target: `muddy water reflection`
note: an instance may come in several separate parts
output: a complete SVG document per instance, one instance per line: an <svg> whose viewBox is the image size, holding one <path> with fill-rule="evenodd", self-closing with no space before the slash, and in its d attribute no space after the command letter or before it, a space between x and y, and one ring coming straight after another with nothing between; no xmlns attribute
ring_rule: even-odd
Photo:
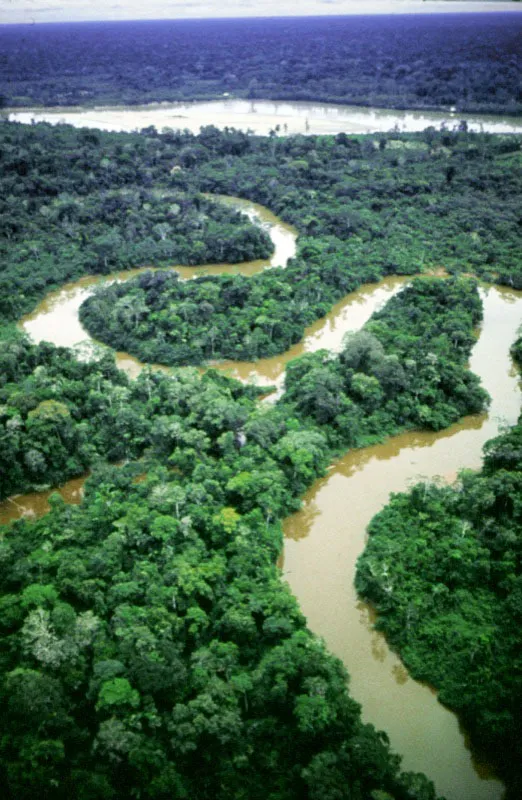
<svg viewBox="0 0 522 800"><path fill-rule="evenodd" d="M467 418L442 433L408 433L395 437L384 444L349 453L331 468L327 477L317 482L304 498L303 510L285 521L284 574L307 617L311 629L324 637L329 648L344 661L350 674L352 695L362 704L364 718L389 734L393 748L404 756L404 769L424 772L435 782L437 790L452 800L493 800L502 796L503 786L482 766L474 763L455 716L438 703L432 690L410 678L398 658L389 650L383 637L372 629L372 611L358 599L353 586L356 559L364 548L366 528L372 516L385 505L391 492L402 491L418 479L453 478L460 467L479 467L483 443L496 435L500 422L515 423L520 410L521 396L519 381L508 352L522 318L522 297L508 290L491 289L483 293L484 317L481 334L470 361L470 368L479 375L493 399L489 414Z"/></svg>
<svg viewBox="0 0 522 800"><path fill-rule="evenodd" d="M21 518L31 519L40 517L48 512L50 508L48 500L51 494L56 493L60 494L66 503L79 504L83 497L83 487L86 477L84 476L69 481L60 487L40 492L35 492L24 495L17 495L10 498L0 504L0 525L4 525Z"/></svg>

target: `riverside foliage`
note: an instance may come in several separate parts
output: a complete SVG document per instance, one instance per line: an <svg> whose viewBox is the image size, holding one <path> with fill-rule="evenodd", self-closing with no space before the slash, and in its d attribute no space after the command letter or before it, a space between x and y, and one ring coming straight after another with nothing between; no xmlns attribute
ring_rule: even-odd
<svg viewBox="0 0 522 800"><path fill-rule="evenodd" d="M138 790L143 797L258 798L394 798L398 800L431 800L434 790L422 775L401 774L384 736L360 721L359 708L347 694L344 669L311 634L289 591L279 580L275 564L281 548L281 518L299 506L299 495L323 472L338 447L358 446L416 421L407 415L416 408L425 423L438 425L482 407L487 397L464 367L481 310L474 281L421 279L391 302L361 333L350 338L339 358L322 353L292 363L286 395L272 408L256 405L254 390L211 371L144 372L133 382L115 368L111 356L81 364L69 350L30 344L19 333L6 339L2 352L3 470L11 492L33 480L58 480L89 466L95 467L81 507L67 506L55 494L51 513L37 522L17 521L0 542L2 563L0 648L2 716L1 754L4 782L13 797L31 798L38 789L55 798L120 798ZM103 466L106 458L126 461L124 468ZM456 313L461 335L457 346L452 346ZM406 372L419 377L407 387Z"/></svg>
<svg viewBox="0 0 522 800"><path fill-rule="evenodd" d="M289 365L285 394L273 408L256 403L257 391L209 370L177 369L170 375L145 370L134 382L116 369L110 354L84 363L66 349L34 344L5 324L0 342L0 496L58 482L92 468L81 507L67 506L55 495L48 517L14 523L1 540L0 737L1 778L9 797L31 800L38 792L54 800L142 797L258 800L434 800L434 789L423 776L402 773L382 734L361 722L359 706L349 697L344 669L311 634L275 566L281 546L281 518L299 507L299 497L342 449L364 445L404 428L425 425L436 429L484 407L486 396L466 366L481 308L475 279L458 275L445 279L421 278L392 300L360 333L349 338L338 357L321 351ZM39 207L63 203L60 186L81 202L92 193L94 205L116 197L109 235L124 238L133 209L120 210L117 199L141 182L154 191L175 192L168 198L193 219L202 190L235 192L273 204L309 234L295 262L306 272L308 260L343 293L370 277L371 261L387 258L388 271L417 269L416 237L391 257L373 233L368 197L385 177L390 206L420 180L416 165L425 162L438 197L447 192L446 209L472 191L480 242L487 239L504 278L517 279L514 234L500 236L501 211L510 221L515 212L507 193L501 210L498 196L513 181L519 141L431 131L419 137L340 137L255 140L233 131L204 130L200 138L182 134L121 135L5 124L1 126L9 194L1 196L17 210L8 221L6 255L12 253L3 322L16 317L61 277L69 253L78 272L85 270L80 224L67 233L73 220L36 214ZM434 224L434 265L442 252L453 252L452 271L464 270L450 243L461 213L446 218L447 239ZM371 185L343 173L343 191L328 205L335 167L351 162L354 176L364 172ZM205 205L218 228L237 231L244 222ZM310 174L310 162L324 149L313 188L300 180L288 185L284 176ZM34 222L30 233L53 259L23 250L24 226ZM53 232L63 228L70 248L53 250ZM367 219L371 222L352 235L342 220ZM336 245L353 247L350 260L335 260ZM293 287L288 270L271 271L282 286ZM25 273L43 261L35 282ZM382 189L374 201L386 215ZM405 211L395 210L390 235ZM479 270L492 268L479 258L471 263ZM300 278L307 293L314 283Z"/></svg>
<svg viewBox="0 0 522 800"><path fill-rule="evenodd" d="M239 262L269 256L274 248L267 233L227 206L180 190L170 172L176 165L163 146L160 152L151 138L137 136L127 138L59 127L39 126L33 128L3 123L0 127L1 166L0 235L0 312L5 319L16 319L50 289L85 274L104 274L147 264L165 265L179 263L191 265L216 262Z"/></svg>
<svg viewBox="0 0 522 800"><path fill-rule="evenodd" d="M336 301L362 284L389 274L411 274L423 269L445 269L453 273L472 271L483 278L521 287L519 207L521 201L520 138L428 130L420 135L404 136L392 133L373 137L311 136L249 138L208 127L198 136L165 134L154 137L158 179L164 179L161 162L181 166L170 179L170 185L192 196L199 191L240 195L262 203L296 226L301 235L297 255L285 269L268 270L251 278L238 275L209 276L182 283L174 273L143 275L131 281L101 288L81 306L81 320L93 336L117 349L123 349L146 361L176 365L220 358L247 360L283 352L302 338L305 326L324 315Z"/></svg>
<svg viewBox="0 0 522 800"><path fill-rule="evenodd" d="M374 604L378 612L377 626L394 646L413 676L437 687L441 701L458 711L475 740L497 764L509 780L509 797L518 798L522 789L521 705L522 701L522 666L520 628L522 617L522 548L521 544L522 450L522 417L516 425L485 444L483 468L479 471L463 470L455 487L420 483L408 493L395 495L388 506L373 519L369 527L370 540L358 563L356 586L361 595ZM520 338L513 349L520 362Z"/></svg>

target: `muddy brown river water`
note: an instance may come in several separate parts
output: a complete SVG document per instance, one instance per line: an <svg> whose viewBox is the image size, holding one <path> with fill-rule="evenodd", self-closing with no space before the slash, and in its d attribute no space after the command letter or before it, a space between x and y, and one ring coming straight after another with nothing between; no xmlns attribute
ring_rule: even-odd
<svg viewBox="0 0 522 800"><path fill-rule="evenodd" d="M398 658L389 650L383 637L372 629L372 610L359 601L353 587L356 559L365 546L365 528L374 514L387 502L390 492L403 490L419 478L454 480L458 468L480 466L482 443L496 435L501 423L515 423L522 403L518 376L508 352L522 318L522 295L504 288L481 289L485 316L469 367L481 377L493 400L488 415L470 417L440 433L413 432L394 437L382 445L351 452L331 466L327 476L316 482L305 496L302 510L285 521L286 546L282 562L283 574L300 603L313 631L324 638L330 650L343 660L351 677L351 693L363 705L363 718L388 732L393 749L404 757L404 769L425 772L449 800L500 800L504 787L483 764L475 762L455 715L439 704L432 689L411 679ZM249 364L223 363L218 366L243 379L282 386L286 363L301 353L319 348L338 349L346 332L356 330L405 283L405 278L389 278L348 295L324 318L307 329L303 341L283 355ZM75 346L90 339L78 320L78 308L101 278L86 277L53 293L19 323L35 341L45 339L60 345ZM258 205L227 199L269 230L276 247L272 260L231 267L224 265L179 270L185 279L197 274L234 271L248 274L286 262L295 252L296 233ZM0 523L27 514L39 515L47 511L47 493L13 498L0 505ZM80 502L82 478L69 482L61 491L68 502ZM118 364L134 377L143 366L128 354L117 354ZM136 270L108 279L127 279L140 271Z"/></svg>
<svg viewBox="0 0 522 800"><path fill-rule="evenodd" d="M368 521L386 504L391 492L403 491L419 479L434 479L439 476L452 482L461 467L479 468L483 443L498 434L499 424L516 422L522 398L518 376L508 352L522 318L522 296L503 289L490 289L483 293L484 322L469 365L493 398L488 415L469 417L440 433L405 433L377 446L351 452L331 467L328 476L316 482L305 496L302 510L285 521L285 545L283 574L298 599L312 629L324 638L330 650L340 657L348 668L352 695L362 704L363 718L386 731L395 750L403 755L404 769L424 772L434 780L437 790L453 800L492 800L502 797L503 787L483 764L474 761L456 717L437 701L432 689L411 679L397 656L390 651L383 636L373 630L371 609L359 601L353 586L356 559L364 549Z"/></svg>

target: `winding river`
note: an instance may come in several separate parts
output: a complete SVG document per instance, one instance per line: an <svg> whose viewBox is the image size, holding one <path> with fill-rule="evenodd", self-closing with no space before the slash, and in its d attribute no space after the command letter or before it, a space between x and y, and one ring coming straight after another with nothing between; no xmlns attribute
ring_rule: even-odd
<svg viewBox="0 0 522 800"><path fill-rule="evenodd" d="M344 661L350 674L352 695L362 704L363 719L386 731L395 750L403 755L404 769L424 772L434 780L437 790L452 800L495 800L503 795L502 786L483 765L474 762L456 717L436 700L432 689L411 679L397 656L390 651L383 636L373 630L371 609L359 601L354 589L355 563L365 544L365 530L371 518L387 503L390 493L404 490L419 479L432 479L437 476L452 481L461 467L479 468L483 443L498 434L499 424L516 422L522 399L519 378L508 352L522 317L522 296L506 289L493 288L482 292L484 319L470 362L470 368L479 376L493 399L487 415L469 417L439 433L406 432L380 445L351 452L330 468L328 476L316 482L304 498L302 510L285 521L284 575L298 599L312 630L321 634L330 649Z"/></svg>
<svg viewBox="0 0 522 800"><path fill-rule="evenodd" d="M472 757L456 716L439 704L432 689L413 681L381 636L372 629L372 610L359 601L353 589L355 562L365 543L365 529L372 516L387 502L390 491L404 490L412 480L440 475L452 481L460 467L479 467L483 442L497 434L500 423L515 423L522 401L518 378L508 353L522 317L522 295L507 289L482 289L485 316L469 367L480 376L493 401L488 415L470 417L440 433L408 433L390 439L385 444L350 453L330 468L328 475L315 483L305 497L301 511L285 521L286 544L282 571L315 632L324 637L330 649L343 660L350 674L352 695L363 704L363 718L388 732L392 747L404 756L404 769L425 772L449 800L499 800L504 786ZM287 361L303 352L320 348L339 349L344 333L357 329L406 282L404 278L392 278L361 288L338 303L327 316L307 329L302 342L281 356L249 364L223 363L219 366L243 379L281 385ZM34 312L19 322L35 341L44 339L60 345L75 346L90 339L78 321L78 307L99 281L108 278L86 277L49 295ZM277 249L270 261L230 267L226 265L178 269L186 279L196 274L234 271L249 275L278 263L284 265L295 252L296 233L259 206L230 198L226 201L235 204L259 224L266 225ZM47 494L14 497L0 506L0 523L27 514L39 515L47 511ZM60 489L67 501L79 503L83 478L78 478ZM121 352L117 356L119 366L135 376L144 365ZM128 279L140 271L134 270L108 279Z"/></svg>

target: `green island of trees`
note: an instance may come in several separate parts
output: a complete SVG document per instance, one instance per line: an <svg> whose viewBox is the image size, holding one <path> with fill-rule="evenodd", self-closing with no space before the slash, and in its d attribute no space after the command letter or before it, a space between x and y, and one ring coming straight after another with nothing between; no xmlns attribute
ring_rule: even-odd
<svg viewBox="0 0 522 800"><path fill-rule="evenodd" d="M44 343L34 346L9 323L67 275L134 265L137 256L123 247L93 266L82 259L99 235L126 239L127 221L138 209L119 202L143 182L147 188L144 213L155 246L154 225L171 224L163 202L180 206L188 222L205 209L204 241L219 240L222 227L259 252L270 247L264 235L251 238L252 225L201 198L201 191L237 194L264 202L305 233L295 262L236 285L259 286L259 304L269 301L261 277L291 291L302 286L307 313L299 327L325 313L337 297L382 273L416 272L422 263L520 285L522 277L516 262L516 166L520 159L520 140L431 130L419 136L249 138L237 132L205 128L200 137L148 130L137 136L7 124L0 126L8 216L0 349L0 497L58 483L92 469L81 506L68 506L54 494L51 513L37 521L19 520L5 530L0 543L0 775L8 797L32 800L37 792L54 800L140 797L263 800L434 800L434 788L424 776L400 772L400 759L389 750L386 735L361 722L359 706L349 697L344 668L312 634L275 565L282 546L281 519L299 507L300 497L338 453L413 427L443 428L463 415L483 410L488 397L466 367L481 309L476 279L463 275L416 278L334 356L324 351L295 360L288 367L285 394L273 407L257 403L258 391L211 370L177 369L169 375L147 369L134 381L117 369L110 353L83 363L71 351ZM80 222L37 211L72 201L98 208L114 200L113 216L96 213L84 242ZM186 286L214 285L234 289L236 278L197 279ZM47 256L24 245L26 225ZM180 282L161 273L147 277L148 285ZM264 323L257 322L267 341L286 347Z"/></svg>

